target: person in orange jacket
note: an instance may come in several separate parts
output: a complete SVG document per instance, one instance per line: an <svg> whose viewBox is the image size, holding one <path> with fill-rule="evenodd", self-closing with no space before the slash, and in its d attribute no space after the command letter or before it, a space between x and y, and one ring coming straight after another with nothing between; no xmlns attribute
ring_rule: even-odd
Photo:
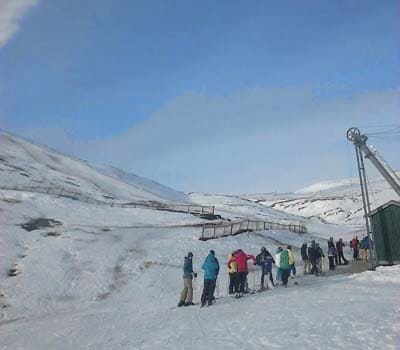
<svg viewBox="0 0 400 350"><path fill-rule="evenodd" d="M247 263L248 260L253 260L254 265L256 265L256 260L254 256L245 254L240 248L228 262L228 267L234 261L237 265L237 288L236 297L238 298L243 296L246 282L246 277L248 272Z"/></svg>

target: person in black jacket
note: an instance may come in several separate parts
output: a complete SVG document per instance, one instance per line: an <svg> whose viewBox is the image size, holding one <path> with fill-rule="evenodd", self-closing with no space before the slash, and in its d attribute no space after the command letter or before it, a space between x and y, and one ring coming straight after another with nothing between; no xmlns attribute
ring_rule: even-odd
<svg viewBox="0 0 400 350"><path fill-rule="evenodd" d="M319 272L317 266L317 255L318 253L315 242L313 239L310 247L308 247L308 257L311 264L311 272L309 273L317 275Z"/></svg>
<svg viewBox="0 0 400 350"><path fill-rule="evenodd" d="M308 249L307 244L308 243L304 242L301 248L301 253L303 264L303 275L311 274L310 273L310 261L308 255Z"/></svg>
<svg viewBox="0 0 400 350"><path fill-rule="evenodd" d="M315 248L316 252L316 256L317 270L318 270L317 274L321 274L322 272L322 262L324 257L325 259L325 256L322 249L319 245L319 243L316 243Z"/></svg>

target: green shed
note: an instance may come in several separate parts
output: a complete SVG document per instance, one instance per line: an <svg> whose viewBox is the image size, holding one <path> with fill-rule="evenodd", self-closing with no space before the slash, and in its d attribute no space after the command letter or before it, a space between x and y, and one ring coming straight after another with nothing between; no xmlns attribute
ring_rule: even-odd
<svg viewBox="0 0 400 350"><path fill-rule="evenodd" d="M374 245L375 243L376 265L387 265L400 264L400 202L392 200L372 211L369 215L371 223Z"/></svg>

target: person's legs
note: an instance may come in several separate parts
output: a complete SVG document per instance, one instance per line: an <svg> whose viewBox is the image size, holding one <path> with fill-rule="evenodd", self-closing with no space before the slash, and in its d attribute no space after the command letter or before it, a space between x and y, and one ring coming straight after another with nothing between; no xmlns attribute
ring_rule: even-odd
<svg viewBox="0 0 400 350"><path fill-rule="evenodd" d="M181 301L184 301L186 305L188 302L189 304L192 303L193 294L192 281L190 278L184 278L184 289L182 290L181 297Z"/></svg>
<svg viewBox="0 0 400 350"><path fill-rule="evenodd" d="M366 249L361 249L361 253L363 262L367 262L367 256Z"/></svg>
<svg viewBox="0 0 400 350"><path fill-rule="evenodd" d="M181 302L185 302L185 301L187 297L188 291L188 287L189 283L188 285L187 280L189 279L185 278L183 280L184 286L181 292L181 294L180 298Z"/></svg>
<svg viewBox="0 0 400 350"><path fill-rule="evenodd" d="M310 274L311 268L311 264L309 260L305 261L305 268L306 274Z"/></svg>
<svg viewBox="0 0 400 350"><path fill-rule="evenodd" d="M286 286L287 286L289 276L290 272L290 269L283 269L281 272L281 276L283 285Z"/></svg>
<svg viewBox="0 0 400 350"><path fill-rule="evenodd" d="M317 268L318 272L316 273L321 273L322 271L322 258L319 258L317 262Z"/></svg>
<svg viewBox="0 0 400 350"><path fill-rule="evenodd" d="M210 305L215 299L214 295L216 284L216 279L212 279L214 280L210 280L209 285L209 287L207 296L207 300L209 304Z"/></svg>
<svg viewBox="0 0 400 350"><path fill-rule="evenodd" d="M334 257L332 256L330 256L328 257L329 261L329 270L334 270Z"/></svg>
<svg viewBox="0 0 400 350"><path fill-rule="evenodd" d="M295 275L296 277L296 269L295 264L291 264L290 267L290 271L294 277Z"/></svg>
<svg viewBox="0 0 400 350"><path fill-rule="evenodd" d="M238 272L237 275L237 292L240 293L244 293L245 285L246 274L243 272Z"/></svg>
<svg viewBox="0 0 400 350"><path fill-rule="evenodd" d="M261 289L264 289L264 278L267 273L266 271L262 270L261 275Z"/></svg>
<svg viewBox="0 0 400 350"><path fill-rule="evenodd" d="M276 273L276 281L279 282L277 281L281 280L281 270L278 266Z"/></svg>
<svg viewBox="0 0 400 350"><path fill-rule="evenodd" d="M235 289L236 277L236 273L229 273L229 281L230 279L229 286L229 294L233 294L234 293L236 288Z"/></svg>
<svg viewBox="0 0 400 350"><path fill-rule="evenodd" d="M213 280L205 279L204 280L203 289L201 297L201 302L202 306L204 306L206 302L210 300L210 296L212 288L212 284Z"/></svg>
<svg viewBox="0 0 400 350"><path fill-rule="evenodd" d="M214 279L210 289L210 296L211 300L215 300L215 295L214 297L216 285L216 279Z"/></svg>
<svg viewBox="0 0 400 350"><path fill-rule="evenodd" d="M275 284L273 278L272 270L268 272L269 274L269 278L271 282L271 283L274 287Z"/></svg>

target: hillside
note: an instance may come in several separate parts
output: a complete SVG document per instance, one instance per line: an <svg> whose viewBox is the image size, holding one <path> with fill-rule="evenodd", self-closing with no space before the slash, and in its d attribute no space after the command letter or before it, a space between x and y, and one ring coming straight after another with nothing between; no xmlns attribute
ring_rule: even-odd
<svg viewBox="0 0 400 350"><path fill-rule="evenodd" d="M239 248L255 256L263 245L273 253L278 246L292 245L298 270L302 270L299 248L304 241L317 240L325 250L327 237L350 239L357 227L322 222L316 218L309 218L287 213L249 200L227 195L182 194L116 169L94 166L5 134L0 134L0 178L0 331L0 349L153 349L202 349L235 347L250 349L294 347L298 349L325 348L327 337L337 334L341 341L335 343L334 349L381 348L394 349L399 324L393 309L400 284L400 270L396 267L350 276L345 267L338 268L338 275L327 273L324 277L297 276L295 285L291 279L288 288L270 286L270 291L248 295L238 300L227 296L228 275L225 267L229 253ZM194 215L146 208L125 208L100 205L66 197L13 189L16 185L50 185L78 191L84 195L108 200L182 201L216 206L216 213L227 219L257 218L264 220L303 221L308 226L308 234L302 235L282 230L257 231L209 241L200 241L201 225L206 221ZM197 306L177 308L182 282L182 258L191 250L194 254L194 270L199 274L194 283L194 301L199 303L204 275L201 268L205 258L211 249L215 250L221 267L215 294L218 298L215 305L202 309ZM249 263L248 285L251 290L259 290L260 268ZM380 312L370 313L370 304ZM350 250L346 247L345 253L349 259ZM267 319L275 319L266 325Z"/></svg>
<svg viewBox="0 0 400 350"><path fill-rule="evenodd" d="M148 201L152 200L164 202L172 201L179 202L188 202L188 197L183 193L175 191L167 187L141 177L104 165L96 165L58 153L43 146L34 144L4 132L0 132L0 187L22 185L48 187L53 186L67 190L83 193L98 199L104 199L143 200Z"/></svg>
<svg viewBox="0 0 400 350"><path fill-rule="evenodd" d="M242 196L241 197L266 206L270 208L278 209L290 214L302 216L306 218L316 218L329 223L359 226L364 224L364 215L362 198L358 179L345 179L336 181L326 181L320 182L294 192L282 194L277 193L271 194L258 194ZM397 195L386 181L380 177L369 178L369 190L371 207L375 208L393 199L398 199Z"/></svg>

